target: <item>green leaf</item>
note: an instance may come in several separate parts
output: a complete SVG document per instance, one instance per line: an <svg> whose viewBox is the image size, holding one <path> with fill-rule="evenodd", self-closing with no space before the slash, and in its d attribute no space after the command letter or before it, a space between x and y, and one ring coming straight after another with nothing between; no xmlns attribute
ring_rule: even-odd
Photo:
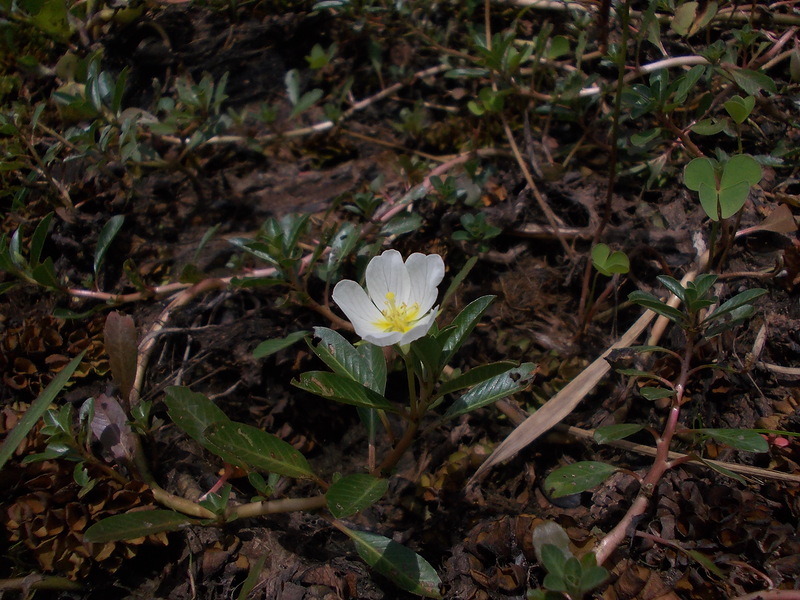
<svg viewBox="0 0 800 600"><path fill-rule="evenodd" d="M652 401L660 400L660 399L672 397L676 395L676 391L657 387L643 387L640 391L641 395L646 399Z"/></svg>
<svg viewBox="0 0 800 600"><path fill-rule="evenodd" d="M718 442L743 451L752 452L767 452L769 448L767 440L760 434L754 431L747 429L696 429L692 432L708 436Z"/></svg>
<svg viewBox="0 0 800 600"><path fill-rule="evenodd" d="M292 118L300 114L308 109L316 103L323 95L323 90L316 88L303 94L295 105L289 117Z"/></svg>
<svg viewBox="0 0 800 600"><path fill-rule="evenodd" d="M215 446L237 457L237 461L231 464L243 467L252 467L265 471L295 478L315 478L315 474L302 454L292 446L274 435L247 424L229 421L212 423L203 434Z"/></svg>
<svg viewBox="0 0 800 600"><path fill-rule="evenodd" d="M606 276L610 276L617 273L624 274L630 270L630 263L628 258L624 252L616 251L612 253L607 245L601 243L594 246L591 251L593 266L602 274Z"/></svg>
<svg viewBox="0 0 800 600"><path fill-rule="evenodd" d="M229 417L206 396L201 393L191 391L188 387L180 386L171 386L166 388L164 401L168 408L170 417L177 426L192 438L205 446L206 441L204 432L214 423L230 421Z"/></svg>
<svg viewBox="0 0 800 600"><path fill-rule="evenodd" d="M89 527L84 534L84 541L90 543L104 543L138 538L153 534L176 531L190 524L195 523L195 521L180 513L169 510L156 509L152 510L137 511L111 516Z"/></svg>
<svg viewBox="0 0 800 600"><path fill-rule="evenodd" d="M517 366L513 361L501 361L476 367L457 377L442 384L437 392L437 396L443 396L450 393L476 385L498 375L500 375Z"/></svg>
<svg viewBox="0 0 800 600"><path fill-rule="evenodd" d="M355 543L357 551L364 561L371 567L388 578L398 587L413 594L437 599L442 597L439 589L441 581L433 567L423 558L409 549L390 539L373 533L356 531L342 528Z"/></svg>
<svg viewBox="0 0 800 600"><path fill-rule="evenodd" d="M524 363L518 367L512 368L477 385L457 399L448 409L443 416L443 419L450 419L487 405L524 389L532 378L536 369L536 365L532 363Z"/></svg>
<svg viewBox="0 0 800 600"><path fill-rule="evenodd" d="M315 346L309 342L310 349L330 368L338 375L351 379L359 383L366 384L370 377L370 365L353 345L337 332L325 327L314 327L314 337L320 339L319 343Z"/></svg>
<svg viewBox="0 0 800 600"><path fill-rule="evenodd" d="M294 332L283 338L266 340L260 343L253 351L253 357L258 359L267 357L293 345L297 342L305 338L310 332L302 330Z"/></svg>
<svg viewBox="0 0 800 600"><path fill-rule="evenodd" d="M560 579L563 579L565 563L573 556L570 554L565 554L563 549L555 544L548 543L541 546L540 554L542 566L547 570L548 574ZM559 591L552 588L547 587L555 591Z"/></svg>
<svg viewBox="0 0 800 600"><path fill-rule="evenodd" d="M703 554L695 550L684 548L680 548L684 553L705 568L710 573L716 576L722 581L726 581L728 578L710 558Z"/></svg>
<svg viewBox="0 0 800 600"><path fill-rule="evenodd" d="M570 549L570 539L563 527L552 521L545 521L533 528L532 537L532 543L537 560L543 564L545 563L544 548L547 545L551 545L560 550L563 556L562 562L572 556Z"/></svg>
<svg viewBox="0 0 800 600"><path fill-rule="evenodd" d="M7 435L0 448L0 470L2 468L41 417L46 413L50 405L66 385L84 357L85 351L79 354L58 373L37 398L28 408L20 420Z"/></svg>
<svg viewBox="0 0 800 600"><path fill-rule="evenodd" d="M33 267L31 271L31 276L36 282L45 287L57 290L61 289L61 285L57 278L54 265L52 258L48 257L45 261Z"/></svg>
<svg viewBox="0 0 800 600"><path fill-rule="evenodd" d="M358 355L360 356L364 370L361 375L366 379L360 382L373 391L382 395L385 393L387 378L387 367L386 360L382 348L373 344L363 344L357 348Z"/></svg>
<svg viewBox="0 0 800 600"><path fill-rule="evenodd" d="M592 567L584 567L582 573L580 587L585 594L605 583L609 576L609 573L606 569L596 565ZM588 556L594 557L594 553L590 553Z"/></svg>
<svg viewBox="0 0 800 600"><path fill-rule="evenodd" d="M628 299L632 302L638 304L659 314L678 324L684 323L686 319L684 313L677 309L666 304L651 294L637 290L629 294Z"/></svg>
<svg viewBox="0 0 800 600"><path fill-rule="evenodd" d="M167 388L164 401L168 408L169 416L178 427L202 446L226 462L235 465L240 465L238 455L216 445L206 437L205 433L208 428L217 423L231 422L225 413L203 394L191 391L188 387L171 386Z"/></svg>
<svg viewBox="0 0 800 600"><path fill-rule="evenodd" d="M742 124L750 115L755 105L755 96L747 96L744 98L738 95L734 95L729 100L724 103L724 107L733 120L738 124Z"/></svg>
<svg viewBox="0 0 800 600"><path fill-rule="evenodd" d="M462 268L452 280L445 293L442 299L441 306L445 306L451 297L466 278L478 261L478 256L471 256L466 262Z"/></svg>
<svg viewBox="0 0 800 600"><path fill-rule="evenodd" d="M51 212L41 219L34 232L31 238L30 249L30 262L32 266L37 266L40 262L42 250L45 242L54 213Z"/></svg>
<svg viewBox="0 0 800 600"><path fill-rule="evenodd" d="M389 402L386 398L361 384L338 374L318 371L314 371L301 374L299 380L293 380L292 384L299 388L327 399L334 400L346 404L368 408L387 410L391 412L399 412L399 409Z"/></svg>
<svg viewBox="0 0 800 600"><path fill-rule="evenodd" d="M480 320L483 314L496 297L489 295L476 299L464 308L448 327L444 328L437 336L437 340L441 340L443 350L440 368L444 368L450 361Z"/></svg>
<svg viewBox="0 0 800 600"><path fill-rule="evenodd" d="M673 18L670 22L670 28L681 36L687 36L689 32L690 27L694 22L698 5L698 2L694 1L690 1L682 4L676 10Z"/></svg>
<svg viewBox="0 0 800 600"><path fill-rule="evenodd" d="M767 290L760 288L754 288L740 293L722 304L710 315L702 323L706 324L733 311L767 293Z"/></svg>
<svg viewBox="0 0 800 600"><path fill-rule="evenodd" d="M422 217L417 213L403 213L397 215L391 219L381 228L380 236L396 236L418 230L422 224Z"/></svg>
<svg viewBox="0 0 800 600"><path fill-rule="evenodd" d="M635 424L618 424L616 425L605 426L596 428L593 435L593 439L598 443L603 444L628 437L642 430L643 426Z"/></svg>
<svg viewBox="0 0 800 600"><path fill-rule="evenodd" d="M103 227L99 235L93 263L93 269L96 277L111 244L124 223L125 215L115 215L108 220Z"/></svg>
<svg viewBox="0 0 800 600"><path fill-rule="evenodd" d="M683 302L686 302L685 290L679 281L672 277L663 275L659 275L657 279L660 283Z"/></svg>
<svg viewBox="0 0 800 600"><path fill-rule="evenodd" d="M714 135L726 129L726 122L710 118L699 121L691 127L691 131L692 131L700 135Z"/></svg>
<svg viewBox="0 0 800 600"><path fill-rule="evenodd" d="M707 461L699 457L694 457L697 461L703 464L707 467L740 483L745 485L749 482L742 477L736 473L724 467L717 463Z"/></svg>
<svg viewBox="0 0 800 600"><path fill-rule="evenodd" d="M739 87L749 95L753 96L763 89L772 94L777 94L777 88L774 80L762 72L746 69L731 69L731 75Z"/></svg>
<svg viewBox="0 0 800 600"><path fill-rule="evenodd" d="M68 15L67 4L65 0L44 0L42 3L36 3L38 9L34 11L32 9L30 20L35 26L43 32L63 42L69 38L72 32L68 19Z"/></svg>
<svg viewBox="0 0 800 600"><path fill-rule="evenodd" d="M366 474L350 474L333 483L325 494L328 508L335 518L344 518L359 512L377 502L388 490L388 480L374 477Z"/></svg>
<svg viewBox="0 0 800 600"><path fill-rule="evenodd" d="M738 155L731 158L725 165L719 186L719 199L720 211L722 218L728 218L740 210L746 201L751 187L757 184L762 179L762 171L760 166L750 155Z"/></svg>
<svg viewBox="0 0 800 600"><path fill-rule="evenodd" d="M639 377L653 379L657 377L654 373L637 369L627 368L621 368L615 370L620 374L632 377Z"/></svg>
<svg viewBox="0 0 800 600"><path fill-rule="evenodd" d="M271 557L271 552L265 552L251 563L248 574L239 591L236 600L248 600L252 591L259 582L267 559Z"/></svg>
<svg viewBox="0 0 800 600"><path fill-rule="evenodd" d="M581 461L555 470L548 475L544 483L544 488L551 497L558 498L586 491L599 485L618 469L614 466L596 461Z"/></svg>
<svg viewBox="0 0 800 600"><path fill-rule="evenodd" d="M684 183L689 190L698 191L703 184L716 188L716 170L715 168L716 162L706 157L700 157L694 159L688 163L684 169Z"/></svg>

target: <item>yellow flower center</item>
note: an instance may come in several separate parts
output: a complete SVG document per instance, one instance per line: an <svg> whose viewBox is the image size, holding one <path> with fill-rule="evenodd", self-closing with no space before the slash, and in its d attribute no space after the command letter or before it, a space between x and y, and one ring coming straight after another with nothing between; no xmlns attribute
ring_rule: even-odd
<svg viewBox="0 0 800 600"><path fill-rule="evenodd" d="M395 293L389 292L386 295L385 308L381 310L383 318L375 322L374 325L386 332L398 332L405 333L409 331L418 319L419 307L418 302L409 306L406 303L396 304Z"/></svg>

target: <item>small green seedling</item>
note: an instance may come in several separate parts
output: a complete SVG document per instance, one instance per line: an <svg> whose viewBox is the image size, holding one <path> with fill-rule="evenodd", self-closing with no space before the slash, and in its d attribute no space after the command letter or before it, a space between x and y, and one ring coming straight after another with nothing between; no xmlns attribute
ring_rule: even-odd
<svg viewBox="0 0 800 600"><path fill-rule="evenodd" d="M693 159L684 169L684 182L688 189L699 192L700 202L707 215L714 221L730 217L739 211L747 199L751 188L762 179L762 171L760 165L749 155L744 154L731 157L723 167L718 161L705 157Z"/></svg>
<svg viewBox="0 0 800 600"><path fill-rule="evenodd" d="M593 247L591 253L593 265L598 272L606 276L612 276L615 274L625 274L629 272L630 268L630 263L626 254L621 251L617 251L611 252L607 245L600 243Z"/></svg>
<svg viewBox="0 0 800 600"><path fill-rule="evenodd" d="M547 572L541 589L529 590L527 596L529 600L555 600L566 597L577 600L603 585L608 580L609 572L597 564L595 553L588 553L579 558L575 557L570 548L570 540L563 528L554 522L548 521L533 529L532 540L537 559Z"/></svg>
<svg viewBox="0 0 800 600"><path fill-rule="evenodd" d="M454 232L452 236L454 240L478 242L478 252L485 252L489 250L489 246L486 242L502 233L501 229L487 222L484 214L480 213L474 214L467 213L461 216L460 221L464 229Z"/></svg>

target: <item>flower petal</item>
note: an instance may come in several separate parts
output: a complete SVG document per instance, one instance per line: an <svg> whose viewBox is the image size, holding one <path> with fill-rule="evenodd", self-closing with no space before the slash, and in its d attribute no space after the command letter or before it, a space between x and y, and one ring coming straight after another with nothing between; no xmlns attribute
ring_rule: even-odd
<svg viewBox="0 0 800 600"><path fill-rule="evenodd" d="M445 272L444 262L440 255L436 254L426 255L419 253L413 253L407 260L405 265L409 275L410 285L409 297L405 300L409 305L419 303L420 313L424 314L433 306L438 296L437 286L441 283Z"/></svg>
<svg viewBox="0 0 800 600"><path fill-rule="evenodd" d="M395 331L386 332L381 330L379 333L362 335L362 339L377 346L384 347L393 345L401 341L404 337L403 333Z"/></svg>
<svg viewBox="0 0 800 600"><path fill-rule="evenodd" d="M335 285L332 295L333 300L339 307L353 325L357 334L366 340L366 335L377 333L383 333L383 330L374 325L383 317L381 313L372 302L362 287L352 280L342 280Z"/></svg>
<svg viewBox="0 0 800 600"><path fill-rule="evenodd" d="M386 250L380 255L373 258L367 266L365 276L366 285L369 296L379 309L383 308L387 300L387 293L393 293L398 303L404 302L408 296L410 288L409 277L400 253L395 250Z"/></svg>
<svg viewBox="0 0 800 600"><path fill-rule="evenodd" d="M412 328L404 334L402 334L402 338L396 342L402 345L411 343L427 334L431 327L437 314L438 306L416 322Z"/></svg>

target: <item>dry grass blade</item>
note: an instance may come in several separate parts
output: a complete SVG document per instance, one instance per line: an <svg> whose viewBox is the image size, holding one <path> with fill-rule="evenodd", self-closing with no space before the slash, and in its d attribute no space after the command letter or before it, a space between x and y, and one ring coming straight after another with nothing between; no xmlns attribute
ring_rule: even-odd
<svg viewBox="0 0 800 600"><path fill-rule="evenodd" d="M541 435L563 420L594 387L610 369L610 365L605 359L611 351L629 346L640 336L656 314L648 310L611 346L607 349L583 371L537 411L529 417L507 437L473 475L470 484L477 481L496 464L510 458Z"/></svg>
<svg viewBox="0 0 800 600"><path fill-rule="evenodd" d="M630 346L646 328L655 315L654 311L646 310L639 318L617 341L607 349L574 379L513 431L495 450L476 472L467 484L470 486L476 484L495 465L510 458L541 435L562 421L594 387L611 368L605 358L613 350ZM669 321L665 317L659 316L648 339L648 345L656 345ZM686 286L689 281L693 281L699 272L706 267L709 257L707 250L698 259L698 269L688 272L681 281L681 285ZM667 303L674 308L681 302L675 295L671 295Z"/></svg>

